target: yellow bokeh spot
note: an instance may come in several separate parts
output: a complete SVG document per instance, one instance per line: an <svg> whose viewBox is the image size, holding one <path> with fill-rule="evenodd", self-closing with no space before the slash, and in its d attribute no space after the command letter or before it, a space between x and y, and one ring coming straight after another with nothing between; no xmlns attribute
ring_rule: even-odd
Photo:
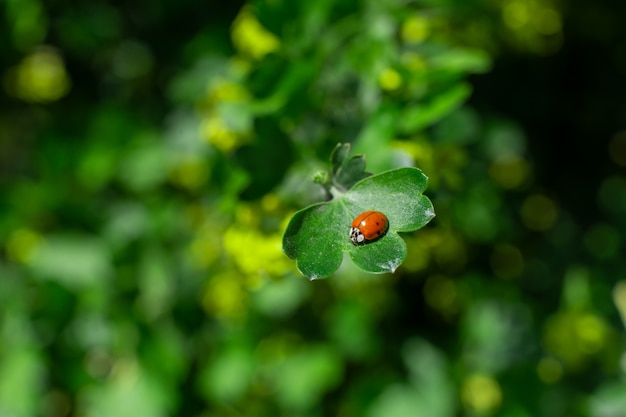
<svg viewBox="0 0 626 417"><path fill-rule="evenodd" d="M499 383L491 376L484 374L472 374L463 381L461 392L462 400L465 408L477 414L482 415L492 412L500 406L502 401L502 392Z"/></svg>
<svg viewBox="0 0 626 417"><path fill-rule="evenodd" d="M240 271L246 275L255 278L262 276L281 276L290 268L290 264L282 252L282 236L279 234L272 234L266 235L253 228L239 226L235 225L228 228L223 238L223 246L226 253L230 255ZM250 280L249 283L256 286L259 282L255 280Z"/></svg>
<svg viewBox="0 0 626 417"><path fill-rule="evenodd" d="M551 228L554 224L558 217L558 209L555 203L550 199L542 195L532 195L523 202L520 213L521 213L522 220L529 229L537 231L543 231Z"/></svg>
<svg viewBox="0 0 626 417"><path fill-rule="evenodd" d="M537 372L538 376L543 382L548 383L554 383L560 380L563 374L563 367L560 361L554 358L550 357L543 357L539 362L537 366Z"/></svg>
<svg viewBox="0 0 626 417"><path fill-rule="evenodd" d="M413 16L405 21L402 26L401 33L402 38L404 42L409 43L419 43L425 40L428 36L430 32L430 25L428 21L422 17L418 16Z"/></svg>
<svg viewBox="0 0 626 417"><path fill-rule="evenodd" d="M280 202L276 194L271 193L267 193L269 194L264 195L261 201L261 205L264 210L268 212L272 212L278 209Z"/></svg>
<svg viewBox="0 0 626 417"><path fill-rule="evenodd" d="M577 320L576 327L576 331L580 344L581 349L586 353L591 354L597 352L605 345L607 333L605 324L596 316L592 314L585 314Z"/></svg>
<svg viewBox="0 0 626 417"><path fill-rule="evenodd" d="M508 26L513 29L519 29L527 25L530 20L531 12L529 2L524 0L511 0L506 3L502 9L503 19Z"/></svg>
<svg viewBox="0 0 626 417"><path fill-rule="evenodd" d="M52 48L41 48L24 58L22 62L8 73L5 80L5 84L7 91L24 101L42 103L55 101L66 95L70 88L70 81L62 59L58 53Z"/></svg>
<svg viewBox="0 0 626 417"><path fill-rule="evenodd" d="M194 204L187 207L184 213L190 227L197 231L194 237L189 244L187 253L192 265L198 268L205 269L213 265L222 255L222 238L226 225L224 225L224 217L216 213L209 210L204 206L198 204Z"/></svg>
<svg viewBox="0 0 626 417"><path fill-rule="evenodd" d="M240 56L232 56L229 61L229 69L231 73L235 76L242 78L246 77L250 72L252 67L252 63L248 60Z"/></svg>
<svg viewBox="0 0 626 417"><path fill-rule="evenodd" d="M538 13L537 20L537 28L538 32L544 35L553 35L561 32L562 26L561 17L559 13L553 9L547 8L542 10Z"/></svg>
<svg viewBox="0 0 626 417"><path fill-rule="evenodd" d="M221 242L214 230L201 234L190 243L189 251L189 255L194 266L201 268L206 268L212 265L219 257L221 246Z"/></svg>
<svg viewBox="0 0 626 417"><path fill-rule="evenodd" d="M9 236L6 246L7 254L9 258L16 262L25 263L29 260L36 249L40 244L42 240L42 236L33 231L28 229L18 229Z"/></svg>
<svg viewBox="0 0 626 417"><path fill-rule="evenodd" d="M209 91L208 100L211 102L244 102L249 100L251 96L247 89L241 84L225 80L221 80L216 82L209 87Z"/></svg>
<svg viewBox="0 0 626 417"><path fill-rule="evenodd" d="M600 317L590 312L572 311L564 311L556 314L547 321L544 331L544 341L546 349L561 360L563 364L572 369L578 369L585 365L591 356L599 353L606 346L609 336L609 327Z"/></svg>
<svg viewBox="0 0 626 417"><path fill-rule="evenodd" d="M504 23L511 31L515 42L533 52L540 54L545 54L555 51L560 45L562 41L562 18L560 12L554 8L551 1L529 0L505 0L502 7L502 19Z"/></svg>
<svg viewBox="0 0 626 417"><path fill-rule="evenodd" d="M244 55L258 60L280 48L280 39L262 26L248 8L244 8L237 17L233 23L231 35L235 48Z"/></svg>
<svg viewBox="0 0 626 417"><path fill-rule="evenodd" d="M211 278L203 295L202 302L205 309L209 314L213 314L221 318L225 318L236 319L244 316L247 310L247 304L248 294L242 286L242 278L234 274L220 274Z"/></svg>
<svg viewBox="0 0 626 417"><path fill-rule="evenodd" d="M518 187L524 183L528 176L529 170L529 166L525 159L515 156L514 157L506 158L494 161L489 168L489 172L494 181L504 188L511 189Z"/></svg>
<svg viewBox="0 0 626 417"><path fill-rule="evenodd" d="M409 51L402 54L401 59L403 63L405 68L412 72L417 73L425 73L428 67L427 61L421 55L414 52Z"/></svg>
<svg viewBox="0 0 626 417"><path fill-rule="evenodd" d="M200 128L202 138L219 150L228 154L246 142L246 138L241 134L232 130L228 125L226 121L217 114L212 114L203 119Z"/></svg>
<svg viewBox="0 0 626 417"><path fill-rule="evenodd" d="M246 227L250 228L254 228L258 227L260 220L259 214L257 210L249 204L245 204L241 203L236 207L235 211L235 215L237 224Z"/></svg>
<svg viewBox="0 0 626 417"><path fill-rule="evenodd" d="M177 165L172 168L169 175L173 183L190 190L197 190L206 184L209 176L209 171L208 166L204 160L194 159L190 159Z"/></svg>
<svg viewBox="0 0 626 417"><path fill-rule="evenodd" d="M378 81L382 89L388 91L393 91L398 89L402 84L402 78L400 74L395 70L391 68L387 68L380 73Z"/></svg>
<svg viewBox="0 0 626 417"><path fill-rule="evenodd" d="M438 170L435 170L437 154L435 150L431 144L421 137L417 137L410 140L397 140L392 142L391 145L395 148L401 150L410 156L413 160L413 165L418 166L423 170L432 174L429 178L429 186L434 189L438 187L441 179L441 175Z"/></svg>
<svg viewBox="0 0 626 417"><path fill-rule="evenodd" d="M434 162L434 156L435 152L431 144L426 141L419 138L414 139L416 140L406 141L392 141L392 147L402 150L408 154L415 160L416 164L421 167L427 172L426 166L431 166Z"/></svg>

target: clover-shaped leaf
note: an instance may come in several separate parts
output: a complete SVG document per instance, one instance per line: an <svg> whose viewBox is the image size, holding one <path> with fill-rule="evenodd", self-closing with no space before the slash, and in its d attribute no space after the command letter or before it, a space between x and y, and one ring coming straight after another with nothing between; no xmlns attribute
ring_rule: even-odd
<svg viewBox="0 0 626 417"><path fill-rule="evenodd" d="M419 169L405 167L366 177L358 182L349 190L329 202L315 204L301 210L294 214L285 232L283 239L283 250L291 258L296 260L299 270L311 279L328 277L338 269L346 252L362 270L374 273L394 272L406 257L407 251L405 243L398 233L417 230L427 224L435 215L432 204L428 198L422 194L427 185L427 178ZM371 210L381 212L387 217L389 226L385 234L380 238L361 245L354 245L349 238L351 223L359 214Z"/></svg>

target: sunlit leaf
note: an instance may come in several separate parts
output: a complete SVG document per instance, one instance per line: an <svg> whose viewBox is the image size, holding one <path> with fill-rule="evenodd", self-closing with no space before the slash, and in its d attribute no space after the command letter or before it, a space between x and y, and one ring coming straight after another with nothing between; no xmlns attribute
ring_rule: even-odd
<svg viewBox="0 0 626 417"><path fill-rule="evenodd" d="M364 270L375 273L394 272L404 260L407 252L406 245L397 233L417 230L429 222L434 216L434 210L429 199L421 194L427 186L427 178L418 168L400 168L366 178L357 183L350 191L328 203L322 203L305 208L294 215L285 232L283 242L283 249L287 255L297 261L297 266L303 274L311 279L327 277L337 270L345 252ZM370 210L380 211L388 217L389 229L382 238L364 245L354 246L349 239L350 226L353 219L361 213Z"/></svg>

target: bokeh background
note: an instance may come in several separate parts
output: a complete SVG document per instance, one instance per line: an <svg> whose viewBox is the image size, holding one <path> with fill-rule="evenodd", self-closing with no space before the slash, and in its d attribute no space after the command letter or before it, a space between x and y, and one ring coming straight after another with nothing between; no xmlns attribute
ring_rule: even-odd
<svg viewBox="0 0 626 417"><path fill-rule="evenodd" d="M0 106L0 417L192 416L393 417L497 416L518 417L626 417L626 337L626 263L624 256L626 221L626 4L621 1L530 0L410 1L349 0L214 2L187 0L149 2L6 0L1 3L0 56L3 95ZM352 142L354 151L365 153L372 173L409 164L420 168L431 178L427 191L438 215L426 228L405 236L410 256L394 275L367 275L346 261L335 277L310 283L281 251L282 232L293 212L323 197L312 175L327 168L330 152L338 142Z"/></svg>

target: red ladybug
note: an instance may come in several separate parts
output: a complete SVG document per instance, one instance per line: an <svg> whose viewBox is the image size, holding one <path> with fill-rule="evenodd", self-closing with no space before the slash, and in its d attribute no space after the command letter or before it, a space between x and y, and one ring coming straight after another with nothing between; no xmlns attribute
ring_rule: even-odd
<svg viewBox="0 0 626 417"><path fill-rule="evenodd" d="M356 217L351 224L350 235L350 239L353 244L356 245L364 244L375 240L384 235L388 227L388 219L383 213L376 211L365 211Z"/></svg>

